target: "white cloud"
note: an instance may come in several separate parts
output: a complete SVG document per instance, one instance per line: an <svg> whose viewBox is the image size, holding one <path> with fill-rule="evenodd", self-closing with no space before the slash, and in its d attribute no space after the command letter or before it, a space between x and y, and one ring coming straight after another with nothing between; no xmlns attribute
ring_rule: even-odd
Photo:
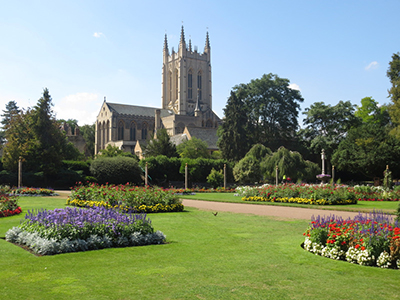
<svg viewBox="0 0 400 300"><path fill-rule="evenodd" d="M371 62L367 67L366 65L365 70L368 70L366 71L370 70L377 69L379 65L380 64L376 61Z"/></svg>
<svg viewBox="0 0 400 300"><path fill-rule="evenodd" d="M96 38L104 37L104 34L101 32L96 32L92 35Z"/></svg>
<svg viewBox="0 0 400 300"><path fill-rule="evenodd" d="M58 101L55 101L54 110L56 114L56 119L77 119L80 126L87 124L93 124L96 120L96 118L100 110L102 103L101 98L99 95L92 93L76 93L78 94L69 95L65 97Z"/></svg>
<svg viewBox="0 0 400 300"><path fill-rule="evenodd" d="M299 85L292 83L293 84L289 84L289 88L292 88L290 89L301 91L300 87L299 86Z"/></svg>

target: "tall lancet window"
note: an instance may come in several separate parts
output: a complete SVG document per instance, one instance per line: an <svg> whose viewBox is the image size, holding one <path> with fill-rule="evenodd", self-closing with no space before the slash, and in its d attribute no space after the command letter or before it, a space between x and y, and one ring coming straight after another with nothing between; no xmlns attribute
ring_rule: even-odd
<svg viewBox="0 0 400 300"><path fill-rule="evenodd" d="M131 141L135 141L136 139L136 126L135 122L131 122L130 133L130 139Z"/></svg>
<svg viewBox="0 0 400 300"><path fill-rule="evenodd" d="M202 100L202 75L201 71L199 71L197 76L197 80L198 94L199 100Z"/></svg>
<svg viewBox="0 0 400 300"><path fill-rule="evenodd" d="M192 70L189 70L188 77L188 99L192 99L193 97L193 93L192 86L193 88L192 75Z"/></svg>
<svg viewBox="0 0 400 300"><path fill-rule="evenodd" d="M147 139L148 129L147 123L143 122L142 125L142 130L141 134L142 136L142 140L146 140Z"/></svg>
<svg viewBox="0 0 400 300"><path fill-rule="evenodd" d="M178 82L179 84L178 77L178 70L176 70L175 73L175 98L177 101L178 97L178 85L179 87Z"/></svg>
<svg viewBox="0 0 400 300"><path fill-rule="evenodd" d="M121 120L118 124L118 140L124 140L124 122Z"/></svg>
<svg viewBox="0 0 400 300"><path fill-rule="evenodd" d="M169 101L172 101L173 97L172 96L172 89L173 91L172 86L172 72L169 72Z"/></svg>

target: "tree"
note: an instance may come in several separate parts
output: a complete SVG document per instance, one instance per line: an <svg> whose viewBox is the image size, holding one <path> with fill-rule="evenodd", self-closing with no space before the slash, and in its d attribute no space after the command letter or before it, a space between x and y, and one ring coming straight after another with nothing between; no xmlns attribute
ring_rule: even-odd
<svg viewBox="0 0 400 300"><path fill-rule="evenodd" d="M177 146L177 151L181 158L191 158L193 159L198 158L211 158L211 156L208 150L208 146L207 143L195 137L191 137L193 138L182 143Z"/></svg>
<svg viewBox="0 0 400 300"><path fill-rule="evenodd" d="M277 149L282 145L287 146L292 145L296 138L296 132L298 128L298 113L300 109L300 104L303 100L300 92L289 87L290 80L271 74L265 74L259 79L252 80L247 84L241 84L233 87L237 94L242 98L246 108L246 116L251 125L251 134L253 138L253 143L261 143L273 150Z"/></svg>
<svg viewBox="0 0 400 300"><path fill-rule="evenodd" d="M31 129L33 137L33 140L28 149L27 149L30 166L35 169L44 173L45 179L57 173L62 164L62 160L65 154L67 142L65 135L59 128L59 124L56 120L52 108L52 100L47 87L43 91L43 95L31 112Z"/></svg>
<svg viewBox="0 0 400 300"><path fill-rule="evenodd" d="M383 126L387 125L390 121L390 117L388 111L388 107L385 105L379 106L378 102L371 97L366 97L361 100L361 106L357 106L357 110L355 112L355 116L360 118L365 123L375 123L379 124Z"/></svg>
<svg viewBox="0 0 400 300"><path fill-rule="evenodd" d="M178 155L176 150L176 146L170 141L170 137L166 129L164 128L163 128L158 130L156 134L156 138L152 137L145 148L144 153L143 153L145 157L164 155L168 157L177 157Z"/></svg>
<svg viewBox="0 0 400 300"><path fill-rule="evenodd" d="M95 147L94 148L95 142L95 124L91 124L93 125L84 125L79 128L80 130L80 132L84 139L86 143L87 152L90 153L91 153L92 157L94 155Z"/></svg>
<svg viewBox="0 0 400 300"><path fill-rule="evenodd" d="M351 129L344 140L340 144L333 156L332 161L336 168L354 173L360 173L368 177L380 177L388 164L392 170L396 170L396 176L400 175L398 171L400 164L400 141L393 136L389 134L389 128L380 126L373 123L365 123L358 127Z"/></svg>
<svg viewBox="0 0 400 300"><path fill-rule="evenodd" d="M245 184L258 182L262 179L262 175L259 162L255 157L251 156L245 156L245 157L241 159L238 163L236 163L233 169L233 173L235 180L241 184Z"/></svg>
<svg viewBox="0 0 400 300"><path fill-rule="evenodd" d="M135 158L138 160L137 156L133 154L120 149L116 146L113 146L109 144L105 149L102 149L98 152L100 153L96 155L97 158L104 157L113 157L122 156L126 157Z"/></svg>
<svg viewBox="0 0 400 300"><path fill-rule="evenodd" d="M335 106L327 105L323 102L317 102L312 104L310 108L306 108L304 113L307 117L303 120L303 124L307 126L299 132L309 151L315 154L319 154L324 149L327 157L330 158L333 153L337 148L339 144L345 137L349 129L360 124L360 120L354 115L355 105L352 105L350 101L340 101Z"/></svg>
<svg viewBox="0 0 400 300"><path fill-rule="evenodd" d="M1 123L3 125L3 129L5 129L6 130L10 124L13 117L19 114L21 111L17 105L16 101L9 101L6 105L6 110L3 110L3 113Z"/></svg>
<svg viewBox="0 0 400 300"><path fill-rule="evenodd" d="M249 149L251 144L251 138L246 109L239 92L239 96L231 90L231 94L224 109L224 114L225 116L222 124L218 129L217 133L219 137L217 144L222 154L222 157L230 161L239 161L246 153Z"/></svg>
<svg viewBox="0 0 400 300"><path fill-rule="evenodd" d="M400 52L392 55L392 60L389 64L389 68L387 72L387 76L388 76L392 85L389 91L389 96L393 102L389 106L389 113L392 121L395 126L391 132L395 136L400 139Z"/></svg>

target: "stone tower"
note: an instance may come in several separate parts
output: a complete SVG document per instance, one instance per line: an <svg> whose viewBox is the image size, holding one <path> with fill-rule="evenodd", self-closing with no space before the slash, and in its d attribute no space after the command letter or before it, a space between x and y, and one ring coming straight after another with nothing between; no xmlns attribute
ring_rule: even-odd
<svg viewBox="0 0 400 300"><path fill-rule="evenodd" d="M196 46L192 50L191 40L186 44L183 25L182 25L179 47L176 53L173 48L170 54L168 47L167 35L165 35L163 54L162 81L162 108L172 110L175 114L182 115L195 116L195 110L205 111L212 110L212 93L211 68L210 57L211 51L208 32L206 34L206 40L203 53L199 53Z"/></svg>

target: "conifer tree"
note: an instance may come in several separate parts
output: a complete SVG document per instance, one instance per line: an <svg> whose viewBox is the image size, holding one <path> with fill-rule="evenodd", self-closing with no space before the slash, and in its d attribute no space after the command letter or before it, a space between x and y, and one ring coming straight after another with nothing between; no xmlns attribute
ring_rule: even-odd
<svg viewBox="0 0 400 300"><path fill-rule="evenodd" d="M235 92L231 91L231 94L224 109L224 113L225 117L223 123L218 130L218 146L222 154L222 158L232 161L238 161L245 156L251 145L249 125L247 114L243 101L240 97L241 93L238 92L239 97Z"/></svg>
<svg viewBox="0 0 400 300"><path fill-rule="evenodd" d="M164 155L168 157L176 157L178 156L177 152L176 147L170 140L170 136L165 128L164 128L157 130L156 137L151 138L146 147L143 153L145 157L149 157L153 156Z"/></svg>

